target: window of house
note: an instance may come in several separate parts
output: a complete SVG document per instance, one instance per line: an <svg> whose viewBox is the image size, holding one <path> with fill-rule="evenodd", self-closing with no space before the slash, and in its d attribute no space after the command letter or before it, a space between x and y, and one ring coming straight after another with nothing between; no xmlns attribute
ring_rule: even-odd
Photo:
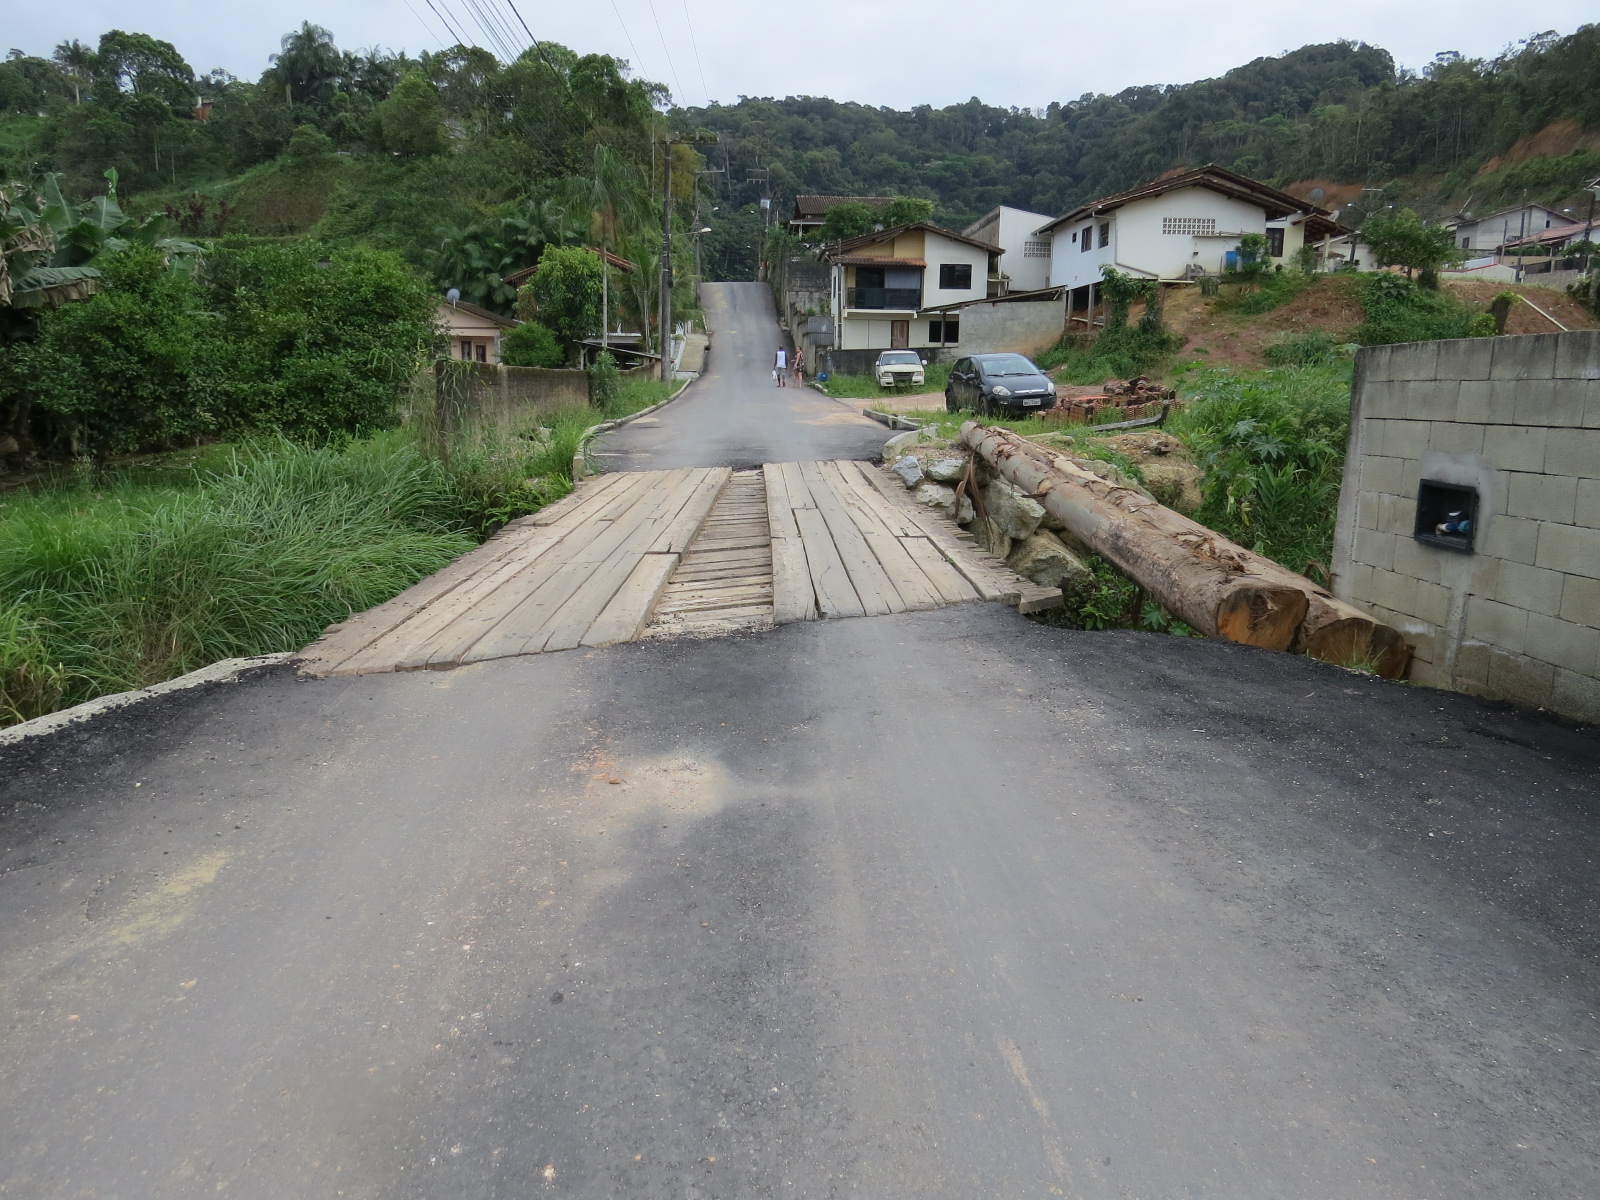
<svg viewBox="0 0 1600 1200"><path fill-rule="evenodd" d="M1217 230L1216 218L1164 217L1162 225L1162 234L1195 236L1200 235L1214 235Z"/></svg>
<svg viewBox="0 0 1600 1200"><path fill-rule="evenodd" d="M948 264L940 264L939 277L939 285L941 289L958 290L970 290L972 286L972 266L968 264Z"/></svg>
<svg viewBox="0 0 1600 1200"><path fill-rule="evenodd" d="M1461 240L1461 249L1471 249L1471 241L1470 237L1463 237Z"/></svg>
<svg viewBox="0 0 1600 1200"><path fill-rule="evenodd" d="M477 342L474 348L476 361L482 363L487 362L487 354L488 344L485 342Z"/></svg>
<svg viewBox="0 0 1600 1200"><path fill-rule="evenodd" d="M928 339L930 343L947 344L959 342L959 321L955 318L946 318L941 320L930 320Z"/></svg>
<svg viewBox="0 0 1600 1200"><path fill-rule="evenodd" d="M1045 259L1050 257L1050 243L1043 241L1025 241L1022 255L1026 258L1034 258Z"/></svg>
<svg viewBox="0 0 1600 1200"><path fill-rule="evenodd" d="M1268 227L1265 232L1269 257L1280 258L1284 256L1285 229L1281 228Z"/></svg>
<svg viewBox="0 0 1600 1200"><path fill-rule="evenodd" d="M1109 245L1110 231L1110 222L1100 223L1099 229L1098 242L1099 247L1104 248Z"/></svg>
<svg viewBox="0 0 1600 1200"><path fill-rule="evenodd" d="M1079 242L1081 252L1088 252L1092 247L1092 240L1093 226L1090 225L1083 228Z"/></svg>

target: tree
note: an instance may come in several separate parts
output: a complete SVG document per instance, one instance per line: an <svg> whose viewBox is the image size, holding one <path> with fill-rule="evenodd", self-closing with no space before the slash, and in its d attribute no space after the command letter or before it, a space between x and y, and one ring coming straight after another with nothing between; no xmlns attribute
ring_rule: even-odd
<svg viewBox="0 0 1600 1200"><path fill-rule="evenodd" d="M75 104L82 104L82 86L90 79L96 56L94 50L75 39L57 44L52 57L60 67L73 88Z"/></svg>
<svg viewBox="0 0 1600 1200"><path fill-rule="evenodd" d="M594 149L590 170L567 180L562 194L568 214L587 223L590 236L604 252L616 252L624 239L650 222L654 214L642 174L607 145L597 144ZM610 321L609 264L602 260L601 325L602 350L607 347Z"/></svg>
<svg viewBox="0 0 1600 1200"><path fill-rule="evenodd" d="M334 147L333 141L311 124L304 124L297 127L289 141L286 151L290 158L296 160L318 159L333 153Z"/></svg>
<svg viewBox="0 0 1600 1200"><path fill-rule="evenodd" d="M381 143L384 149L403 157L416 158L443 154L449 146L444 121L444 109L437 89L424 75L414 71L405 75L388 98L377 106L376 113Z"/></svg>
<svg viewBox="0 0 1600 1200"><path fill-rule="evenodd" d="M564 364L566 356L555 334L547 327L536 321L527 321L518 325L501 338L500 355L502 363L512 366L559 368Z"/></svg>
<svg viewBox="0 0 1600 1200"><path fill-rule="evenodd" d="M329 30L305 20L299 30L282 36L281 52L272 56L267 78L283 90L285 103L326 104L345 62Z"/></svg>
<svg viewBox="0 0 1600 1200"><path fill-rule="evenodd" d="M1412 209L1374 213L1361 226L1360 234L1371 248L1379 265L1397 265L1406 268L1408 277L1420 272L1423 286L1437 287L1437 271L1445 265L1459 263L1466 256L1454 243L1452 231L1444 227L1425 225Z"/></svg>
<svg viewBox="0 0 1600 1200"><path fill-rule="evenodd" d="M818 235L823 242L838 242L869 233L878 227L878 217L874 210L866 204L856 201L850 201L834 207L828 211Z"/></svg>
<svg viewBox="0 0 1600 1200"><path fill-rule="evenodd" d="M104 86L95 90L95 98L104 104L120 94L155 96L172 108L187 111L192 104L195 86L193 71L173 45L143 34L112 30L102 36L92 62L95 81Z"/></svg>
<svg viewBox="0 0 1600 1200"><path fill-rule="evenodd" d="M535 319L568 344L592 336L599 330L602 281L601 259L586 248L549 246L542 253L535 274L519 295L518 314L525 321Z"/></svg>
<svg viewBox="0 0 1600 1200"><path fill-rule="evenodd" d="M928 221L932 216L935 204L930 200L908 197L897 197L884 211L882 217L882 226L890 228Z"/></svg>

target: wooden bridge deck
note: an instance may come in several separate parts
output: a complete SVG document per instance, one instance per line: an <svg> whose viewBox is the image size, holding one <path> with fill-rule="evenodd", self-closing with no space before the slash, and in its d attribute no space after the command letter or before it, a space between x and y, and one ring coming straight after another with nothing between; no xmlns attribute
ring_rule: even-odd
<svg viewBox="0 0 1600 1200"><path fill-rule="evenodd" d="M975 546L949 519L912 501L898 482L870 465L848 461L773 464L736 475L724 468L604 474L538 514L513 522L488 542L386 603L331 628L303 654L302 668L315 675L337 675L448 668L492 659L686 633L701 635L799 620L885 614L978 600L999 600L1030 610L1060 604L1060 591L1029 585Z"/></svg>

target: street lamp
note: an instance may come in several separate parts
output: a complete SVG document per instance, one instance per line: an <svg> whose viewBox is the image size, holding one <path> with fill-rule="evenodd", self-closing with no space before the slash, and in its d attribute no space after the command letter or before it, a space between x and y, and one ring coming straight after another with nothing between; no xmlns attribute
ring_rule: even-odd
<svg viewBox="0 0 1600 1200"><path fill-rule="evenodd" d="M692 231L695 238L695 268L697 280L703 276L701 257L701 235L712 232L711 227L707 226Z"/></svg>

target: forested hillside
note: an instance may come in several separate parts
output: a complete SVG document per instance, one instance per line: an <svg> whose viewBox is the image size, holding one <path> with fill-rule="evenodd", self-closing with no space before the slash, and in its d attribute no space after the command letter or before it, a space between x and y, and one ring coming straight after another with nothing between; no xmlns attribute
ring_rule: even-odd
<svg viewBox="0 0 1600 1200"><path fill-rule="evenodd" d="M754 99L687 111L691 121L722 132L728 143L731 180L747 180L751 169L770 168L773 193L904 193L936 200L941 218L954 225L1003 202L1053 213L1181 166L1213 162L1281 184L1310 180L1381 185L1400 180L1406 198L1434 204L1491 204L1529 191L1554 202L1600 171L1600 27L1589 25L1570 35L1539 34L1492 61L1442 54L1419 74L1397 68L1388 51L1351 41L1312 46L1244 65L1219 78L1173 87L1133 87L1115 95L1090 95L1037 110L1000 109L974 100L938 110L923 106L903 111L812 97Z"/></svg>

